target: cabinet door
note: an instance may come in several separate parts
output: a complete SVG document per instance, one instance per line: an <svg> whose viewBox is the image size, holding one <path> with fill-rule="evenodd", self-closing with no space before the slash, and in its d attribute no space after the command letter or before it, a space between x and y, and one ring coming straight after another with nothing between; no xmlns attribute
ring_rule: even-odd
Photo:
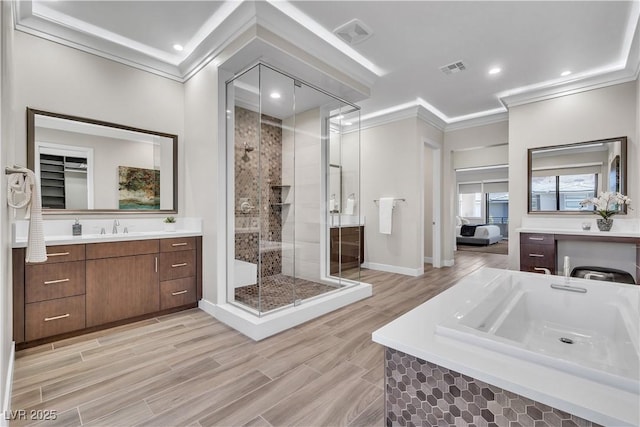
<svg viewBox="0 0 640 427"><path fill-rule="evenodd" d="M158 254L153 254L102 259L88 260L86 267L86 303L87 311L86 322L89 327L125 319L160 310L159 294Z"/></svg>

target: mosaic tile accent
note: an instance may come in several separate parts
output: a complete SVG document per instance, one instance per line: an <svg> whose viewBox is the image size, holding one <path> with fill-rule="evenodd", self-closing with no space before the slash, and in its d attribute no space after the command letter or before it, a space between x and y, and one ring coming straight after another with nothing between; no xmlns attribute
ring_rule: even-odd
<svg viewBox="0 0 640 427"><path fill-rule="evenodd" d="M295 298L300 299L304 299L320 295L337 289L336 287L313 282L298 278L294 279L293 277L280 274L262 278L262 287L261 292L262 300L261 311L264 312L285 306L293 303L295 286ZM258 310L259 289L257 284L238 288L235 291L235 300Z"/></svg>
<svg viewBox="0 0 640 427"><path fill-rule="evenodd" d="M282 207L272 205L282 202L282 189L271 187L281 183L282 169L282 123L279 119L257 113L240 107L235 107L234 157L235 175L235 209L236 223L255 223L255 218L258 217L257 224L260 228L262 240L280 242L282 238ZM244 233L236 235L235 242L236 258L258 264L258 233ZM261 269L263 277L281 273L281 252L272 251L262 256ZM247 199L254 208L251 212L241 212L241 199ZM245 149L245 143L254 149L248 153Z"/></svg>
<svg viewBox="0 0 640 427"><path fill-rule="evenodd" d="M600 427L600 425L470 377L409 355L393 349L385 348L385 417L387 426L448 426L453 427L466 426L489 427Z"/></svg>

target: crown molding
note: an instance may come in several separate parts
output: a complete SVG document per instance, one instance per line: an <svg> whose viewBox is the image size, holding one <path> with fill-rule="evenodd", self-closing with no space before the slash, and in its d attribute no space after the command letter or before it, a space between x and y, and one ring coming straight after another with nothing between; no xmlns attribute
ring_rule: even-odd
<svg viewBox="0 0 640 427"><path fill-rule="evenodd" d="M531 103L547 100L615 85L637 80L639 68L634 64L634 69L630 66L623 69L610 72L583 79L576 80L568 83L554 85L513 95L503 96L499 98L502 103L506 108L510 108Z"/></svg>
<svg viewBox="0 0 640 427"><path fill-rule="evenodd" d="M367 118L366 116L362 116L360 122L360 130L363 130L399 121L418 117L418 112L419 106L415 104L413 105L407 105L394 111Z"/></svg>
<svg viewBox="0 0 640 427"><path fill-rule="evenodd" d="M497 113L485 116L456 122L445 125L445 132L446 132L487 125L508 121L509 116L507 111Z"/></svg>
<svg viewBox="0 0 640 427"><path fill-rule="evenodd" d="M194 45L184 57L158 51L148 46L141 45L109 32L55 12L44 6L41 12L50 13L50 17L38 14L32 1L12 1L12 6L16 30L155 74L179 82L185 82L215 58L222 64L227 58L217 58L229 46L250 44L251 40L247 35L258 38L284 52L295 50L295 56L316 70L327 73L365 96L369 96L369 89L378 77L371 69L381 72L371 63L369 69L339 49L341 41L331 40L332 34L323 38L321 34L305 26L304 18L296 8L275 2L260 2L246 1L228 2L207 21L206 28L200 30L187 45Z"/></svg>

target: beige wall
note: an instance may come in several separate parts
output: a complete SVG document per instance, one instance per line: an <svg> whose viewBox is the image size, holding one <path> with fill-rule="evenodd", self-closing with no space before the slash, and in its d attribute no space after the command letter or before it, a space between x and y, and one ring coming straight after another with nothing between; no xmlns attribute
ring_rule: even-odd
<svg viewBox="0 0 640 427"><path fill-rule="evenodd" d="M134 127L178 135L179 187L179 207L181 216L184 199L183 183L184 179L184 89L182 84L112 61L20 32L15 32L15 100L14 104L16 133L15 137L16 163L26 164L26 107L101 120Z"/></svg>
<svg viewBox="0 0 640 427"><path fill-rule="evenodd" d="M424 249L423 258L433 258L433 239L434 203L433 199L434 193L435 172L433 169L433 159L436 154L440 160L441 158L442 148L444 135L442 131L422 120L418 118L417 127L418 143L422 145L424 152L423 170L424 184L423 208L424 216L423 234L424 238ZM441 200L443 192L440 190L440 196L435 205L435 210L442 212L442 205ZM440 168L438 179L441 178L441 172L442 168ZM441 227L441 224L436 224L435 227ZM440 151L433 151L437 149Z"/></svg>
<svg viewBox="0 0 640 427"><path fill-rule="evenodd" d="M423 236L415 231L423 229L422 207L423 191L422 187L424 178L419 173L422 169L422 142L418 141L416 118L398 121L366 129L361 132L361 156L362 160L361 177L361 207L366 219L365 232L365 263L370 264L397 267L402 269L417 270L423 268L422 252ZM379 234L379 218L378 205L373 201L382 197L406 198L406 202L399 202L393 212L392 235Z"/></svg>
<svg viewBox="0 0 640 427"><path fill-rule="evenodd" d="M445 189L443 193L442 223L443 227L443 258L449 263L453 263L453 253L455 245L455 220L456 210L455 199L456 177L454 167L454 152L462 150L484 147L490 147L509 143L509 125L507 121L445 132L444 137L442 172L443 177L442 188ZM482 166L486 166L489 160L485 157ZM492 160L490 164L495 164Z"/></svg>
<svg viewBox="0 0 640 427"><path fill-rule="evenodd" d="M8 405L9 391L5 388L12 374L9 370L11 362L12 335L12 292L10 284L12 283L11 262L11 247L10 230L11 212L7 205L7 191L0 191L0 244L0 279L2 284L0 288L0 400L1 410L8 410L4 403ZM13 111L12 101L14 86L13 82L14 74L12 65L13 51L13 26L10 2L0 2L0 9L0 136L0 159L3 165L8 165L14 163L14 148L12 142L14 138L14 125L12 121ZM2 174L2 189L6 188L7 181L6 175ZM3 420L0 425L9 424Z"/></svg>
<svg viewBox="0 0 640 427"><path fill-rule="evenodd" d="M185 203L183 212L185 216L203 218L203 299L217 304L218 260L219 249L217 243L218 233L224 233L224 228L219 229L218 224L219 214L218 205L225 205L224 191L225 181L219 178L218 161L220 153L218 144L225 145L224 137L218 142L218 69L211 63L184 84L184 113L185 119L184 162L185 166L183 191Z"/></svg>
<svg viewBox="0 0 640 427"><path fill-rule="evenodd" d="M502 165L508 164L508 145L499 145L501 146L485 147L474 149L464 149L460 151L455 151L453 155L453 168L456 169L487 166Z"/></svg>
<svg viewBox="0 0 640 427"><path fill-rule="evenodd" d="M509 112L509 173L510 189L522 189L522 191L510 191L509 260L509 268L519 269L519 240L515 229L520 227L522 217L527 214L527 148L587 141L624 136L628 136L627 155L627 177L628 195L635 201L640 200L639 172L637 123L638 94L637 81L621 84L511 108ZM630 217L637 217L640 213L638 207L630 213Z"/></svg>

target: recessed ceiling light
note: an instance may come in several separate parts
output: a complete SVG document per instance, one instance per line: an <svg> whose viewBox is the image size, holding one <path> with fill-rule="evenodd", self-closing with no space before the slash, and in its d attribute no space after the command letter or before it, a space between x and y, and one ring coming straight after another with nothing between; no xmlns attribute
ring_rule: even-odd
<svg viewBox="0 0 640 427"><path fill-rule="evenodd" d="M489 73L490 75L494 75L499 73L503 70L500 69L502 68L496 67L489 69Z"/></svg>
<svg viewBox="0 0 640 427"><path fill-rule="evenodd" d="M173 46L174 50L179 51L183 51L183 49L184 49L182 45L178 44L174 44Z"/></svg>
<svg viewBox="0 0 640 427"><path fill-rule="evenodd" d="M349 126L350 126L354 123L350 122L345 122L344 125Z"/></svg>
<svg viewBox="0 0 640 427"><path fill-rule="evenodd" d="M344 116L343 115L339 115L335 118L339 120L340 120L344 118Z"/></svg>
<svg viewBox="0 0 640 427"><path fill-rule="evenodd" d="M275 99L279 99L281 98L281 94L277 92L272 92L270 95L271 98Z"/></svg>
<svg viewBox="0 0 640 427"><path fill-rule="evenodd" d="M567 76L571 74L571 71L567 70L565 72L564 70L561 74L562 77Z"/></svg>

